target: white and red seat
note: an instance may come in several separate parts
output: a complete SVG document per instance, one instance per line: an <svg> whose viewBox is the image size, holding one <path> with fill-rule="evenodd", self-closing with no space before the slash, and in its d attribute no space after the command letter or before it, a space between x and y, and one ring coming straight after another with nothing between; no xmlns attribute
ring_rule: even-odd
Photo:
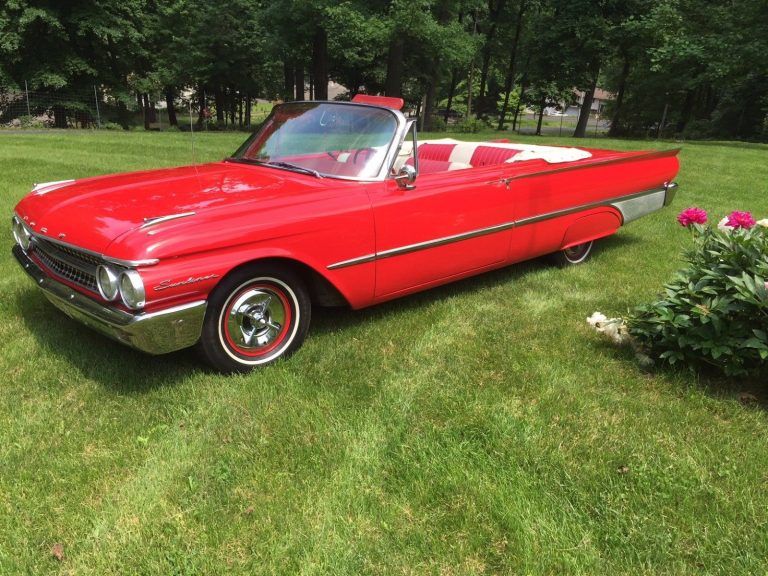
<svg viewBox="0 0 768 576"><path fill-rule="evenodd" d="M589 152L577 148L518 144L501 141L485 142L466 142L446 138L438 140L430 140L419 143L418 150L420 172L425 174L480 167L531 160L542 160L551 164L575 161L591 157ZM404 145L395 166L396 170L405 163L412 165L411 146Z"/></svg>

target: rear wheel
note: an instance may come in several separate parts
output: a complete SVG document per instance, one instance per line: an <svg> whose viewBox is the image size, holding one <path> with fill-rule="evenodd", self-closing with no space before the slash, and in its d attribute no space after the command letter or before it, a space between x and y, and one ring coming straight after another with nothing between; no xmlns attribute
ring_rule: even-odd
<svg viewBox="0 0 768 576"><path fill-rule="evenodd" d="M253 265L237 271L223 280L210 297L198 348L206 361L221 372L247 372L258 366L266 365L291 354L301 346L309 328L311 313L311 303L304 283L298 275L288 267L277 265Z"/></svg>
<svg viewBox="0 0 768 576"><path fill-rule="evenodd" d="M557 265L565 267L580 264L588 259L592 251L594 241L591 241L573 246L558 252L551 255L552 259Z"/></svg>

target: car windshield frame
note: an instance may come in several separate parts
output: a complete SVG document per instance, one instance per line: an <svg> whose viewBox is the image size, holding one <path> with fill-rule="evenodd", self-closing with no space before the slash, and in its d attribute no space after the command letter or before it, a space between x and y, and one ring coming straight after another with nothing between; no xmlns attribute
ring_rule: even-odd
<svg viewBox="0 0 768 576"><path fill-rule="evenodd" d="M382 181L388 178L405 131L407 122L404 115L398 110L382 106L350 102L320 101L313 101L290 102L276 105L260 127L252 134L247 139L228 160L258 166L294 172L298 174L305 174L323 178L369 182ZM277 114L286 107L312 105L310 104L373 109L391 114L395 121L395 126L385 150L381 164L375 175L363 177L357 176L351 176L322 172L310 167L304 167L299 164L294 168L287 167L285 162L277 161L263 161L245 156L246 152L270 130L274 130L272 122ZM272 132L277 133L280 128Z"/></svg>

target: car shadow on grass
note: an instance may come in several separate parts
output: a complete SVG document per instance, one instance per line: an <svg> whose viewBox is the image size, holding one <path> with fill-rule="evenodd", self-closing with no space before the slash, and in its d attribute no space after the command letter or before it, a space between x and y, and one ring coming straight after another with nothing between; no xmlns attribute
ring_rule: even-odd
<svg viewBox="0 0 768 576"><path fill-rule="evenodd" d="M317 335L327 332L332 332L376 318L392 316L409 312L427 305L457 296L469 295L502 286L522 279L533 272L557 268L548 255L521 262L432 288L359 310L353 310L347 307L325 308L319 307L313 310L311 333ZM601 240L595 244L593 255L612 252L628 248L640 242L640 238L627 234L620 236L614 236Z"/></svg>
<svg viewBox="0 0 768 576"><path fill-rule="evenodd" d="M196 371L202 371L203 365L191 349L184 350L161 356L153 356L139 352L110 339L71 319L52 305L38 290L31 288L18 294L16 306L29 333L34 337L44 354L61 358L78 371L81 376L101 383L119 393L142 393L158 387L173 385Z"/></svg>
<svg viewBox="0 0 768 576"><path fill-rule="evenodd" d="M158 387L173 385L195 373L215 373L191 348L160 356L145 354L114 341L71 319L57 309L32 286L17 295L15 304L28 331L46 353L63 359L84 377L101 383L120 393L143 393ZM382 318L389 321L398 315L459 295L468 295L514 282L533 272L550 268L554 266L545 256L484 273L357 311L346 308L318 308L314 310L310 335L318 336ZM600 242L597 251L606 252L621 249L638 241L631 236L612 236Z"/></svg>

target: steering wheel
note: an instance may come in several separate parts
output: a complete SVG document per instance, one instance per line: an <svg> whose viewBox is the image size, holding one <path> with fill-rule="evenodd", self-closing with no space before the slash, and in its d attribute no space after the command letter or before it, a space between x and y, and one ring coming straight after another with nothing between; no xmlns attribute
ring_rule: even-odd
<svg viewBox="0 0 768 576"><path fill-rule="evenodd" d="M376 153L376 150L372 147L366 147L364 148L359 149L354 153L353 160L353 164L357 164L358 158L361 153L365 153L367 155L366 156L371 153Z"/></svg>

